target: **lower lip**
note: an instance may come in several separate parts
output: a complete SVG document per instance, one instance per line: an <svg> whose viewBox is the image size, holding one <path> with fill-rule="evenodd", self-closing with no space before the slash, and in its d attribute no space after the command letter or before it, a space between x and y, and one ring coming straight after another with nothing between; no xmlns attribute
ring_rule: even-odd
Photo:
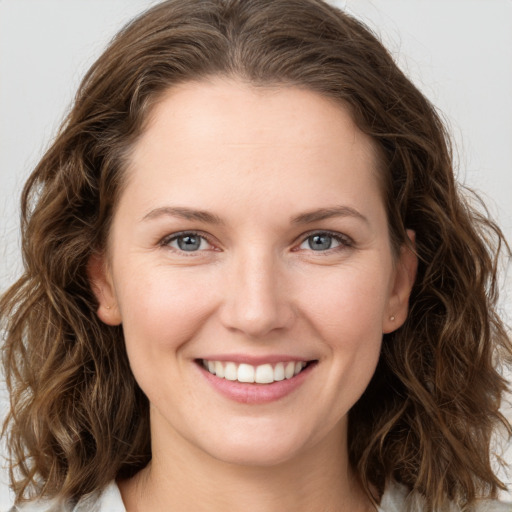
<svg viewBox="0 0 512 512"><path fill-rule="evenodd" d="M209 383L219 392L226 397L236 402L247 404L263 404L273 402L281 399L292 393L296 389L307 379L312 370L316 366L316 362L310 364L298 374L292 378L274 382L269 384L242 383L237 381L232 381L222 378L217 377L206 370L201 365L197 364L198 368Z"/></svg>

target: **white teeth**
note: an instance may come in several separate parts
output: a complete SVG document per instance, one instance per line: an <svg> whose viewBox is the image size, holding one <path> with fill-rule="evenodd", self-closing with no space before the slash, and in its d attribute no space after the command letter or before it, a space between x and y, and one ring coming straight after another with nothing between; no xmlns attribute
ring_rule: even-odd
<svg viewBox="0 0 512 512"><path fill-rule="evenodd" d="M228 362L225 367L225 371L224 378L232 381L237 380L237 369L236 364L232 362Z"/></svg>
<svg viewBox="0 0 512 512"><path fill-rule="evenodd" d="M288 379L292 378L294 376L295 364L294 362L288 362L285 368L285 378Z"/></svg>
<svg viewBox="0 0 512 512"><path fill-rule="evenodd" d="M300 373L307 363L305 361L293 362L280 362L274 365L268 363L256 366L244 363L239 364L232 362L224 362L218 361L202 360L202 365L206 370L220 378L224 378L231 381L238 381L244 383L249 383L268 384L273 382L291 378Z"/></svg>
<svg viewBox="0 0 512 512"><path fill-rule="evenodd" d="M246 364L240 364L238 368L238 373L237 373L239 382L253 383L255 380L255 370L253 366Z"/></svg>
<svg viewBox="0 0 512 512"><path fill-rule="evenodd" d="M277 381L281 381L285 379L285 375L284 364L282 363L277 363L277 364L274 369L274 380Z"/></svg>
<svg viewBox="0 0 512 512"><path fill-rule="evenodd" d="M216 361L215 364L215 373L218 377L223 378L224 378L225 373L224 372L224 368L222 363L218 361Z"/></svg>
<svg viewBox="0 0 512 512"><path fill-rule="evenodd" d="M274 372L272 366L269 364L264 364L256 367L255 378L255 382L262 384L272 383L274 380Z"/></svg>

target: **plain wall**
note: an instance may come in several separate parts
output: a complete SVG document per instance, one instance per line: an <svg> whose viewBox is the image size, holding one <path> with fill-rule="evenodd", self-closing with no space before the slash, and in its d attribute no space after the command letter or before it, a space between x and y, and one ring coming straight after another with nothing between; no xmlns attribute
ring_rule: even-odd
<svg viewBox="0 0 512 512"><path fill-rule="evenodd" d="M377 32L405 71L443 113L454 136L459 161L458 180L482 192L492 213L512 241L512 0L348 0L333 2L359 17ZM62 118L68 108L81 77L117 30L134 15L155 2L147 0L0 0L0 292L20 273L18 225L18 199L23 183L53 137ZM504 287L502 308L509 321L512 317L512 288L510 278ZM6 485L0 483L0 510L7 510L10 500ZM0 402L2 416L8 408L5 396ZM5 474L0 472L0 482L6 482ZM510 448L507 459L512 460Z"/></svg>

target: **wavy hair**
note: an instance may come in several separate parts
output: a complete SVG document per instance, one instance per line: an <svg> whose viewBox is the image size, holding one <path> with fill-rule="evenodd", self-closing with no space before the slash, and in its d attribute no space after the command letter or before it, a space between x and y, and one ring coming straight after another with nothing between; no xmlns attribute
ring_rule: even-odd
<svg viewBox="0 0 512 512"><path fill-rule="evenodd" d="M166 90L179 83L216 76L234 77L257 86L274 85L303 87L348 106L359 128L372 138L380 156L380 168L393 248L409 241L405 229L414 229L419 266L407 320L399 330L384 336L381 358L371 384L349 414L349 458L367 493L377 501L388 480L394 479L425 498L426 510L436 510L451 501L463 506L482 496L494 497L504 486L493 473L490 443L494 429L501 424L510 432L510 426L498 409L507 385L495 365L511 358L511 345L497 311L497 271L500 248L511 254L498 226L472 206L455 183L449 139L437 111L398 68L376 36L359 21L319 0L169 0L153 7L125 27L85 75L71 109L54 142L31 175L22 193L22 228L23 276L1 297L1 325L4 333L3 362L12 406L4 427L11 456L11 481L18 502L34 495L75 499L104 487L111 479L132 476L151 460L148 401L134 380L125 351L122 328L105 325L96 316L97 303L87 277L86 266L91 256L104 250L131 151L144 129L150 112Z"/></svg>

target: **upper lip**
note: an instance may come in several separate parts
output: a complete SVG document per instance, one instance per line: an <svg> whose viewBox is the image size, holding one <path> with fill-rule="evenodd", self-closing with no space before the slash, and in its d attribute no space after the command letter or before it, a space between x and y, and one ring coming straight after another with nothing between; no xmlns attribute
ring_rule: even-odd
<svg viewBox="0 0 512 512"><path fill-rule="evenodd" d="M271 354L259 356L243 354L213 354L198 358L210 361L232 362L240 364L244 363L256 366L268 363L270 364L282 362L297 362L306 361L304 362L314 360L310 358L286 354Z"/></svg>

